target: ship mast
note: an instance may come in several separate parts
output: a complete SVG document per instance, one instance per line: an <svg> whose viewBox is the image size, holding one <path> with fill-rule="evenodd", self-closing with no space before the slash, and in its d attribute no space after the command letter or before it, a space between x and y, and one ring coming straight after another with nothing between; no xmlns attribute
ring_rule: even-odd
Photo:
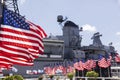
<svg viewBox="0 0 120 80"><path fill-rule="evenodd" d="M3 8L6 7L6 8L11 10L14 11L14 12L19 14L19 11L17 1L19 0L1 0L2 5L3 3Z"/></svg>

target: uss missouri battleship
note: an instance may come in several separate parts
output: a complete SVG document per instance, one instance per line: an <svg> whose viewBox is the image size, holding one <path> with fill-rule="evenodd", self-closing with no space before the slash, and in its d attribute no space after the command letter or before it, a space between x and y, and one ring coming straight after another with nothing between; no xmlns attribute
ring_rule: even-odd
<svg viewBox="0 0 120 80"><path fill-rule="evenodd" d="M34 62L34 66L22 66L14 65L15 69L16 70L3 70L3 74L5 75L14 74L19 74L23 76L24 77L37 77L43 74L45 74L44 67L47 65L52 66L56 66L53 64L61 63L67 66L69 61L70 62L72 63L75 59L78 60L84 60L86 61L90 59L96 60L96 64L98 64L97 62L99 59L99 55L101 55L106 58L111 55L112 57L111 66L110 66L107 68L100 68L98 65L93 69L100 74L102 74L98 76L105 77L117 76L120 77L120 64L115 62L115 57L116 53L115 48L111 45L104 45L100 39L100 38L102 35L98 32L93 34L92 38L91 38L93 41L93 43L89 45L89 43L87 46L83 46L81 45L82 39L82 35L81 37L80 33L82 30L82 28L81 28L73 22L69 20L65 19L60 15L57 18L57 22L60 24L62 24L62 27L63 35L57 35L55 36L51 35L46 38L43 39L44 47L45 47L44 52L44 54L39 56L39 58L35 59ZM76 71L76 76L86 76L84 75L86 74L82 75L81 72L82 71L77 70ZM16 8L15 11L18 11L18 8ZM13 2L18 0L10 0L13 1ZM16 5L15 3L12 5ZM86 73L86 71L83 72ZM2 12L2 9L1 10Z"/></svg>
<svg viewBox="0 0 120 80"><path fill-rule="evenodd" d="M51 35L43 40L44 45L45 49L44 50L44 54L39 57L40 58L35 59L34 64L34 66L20 66L16 65L14 66L17 70L18 71L9 70L9 71L4 70L3 73L6 74L19 74L24 76L25 77L38 77L40 75L45 74L44 68L46 65L54 67L55 65L53 64L62 63L67 66L69 61L70 62L71 62L76 59L78 60L82 60L84 59L86 61L90 59L96 60L96 65L97 63L98 65L99 55L101 55L107 58L110 54L112 57L111 63L112 65L107 68L101 68L97 65L96 66L94 69L95 71L99 73L101 77L109 77L116 76L120 77L120 67L118 67L120 64L115 62L115 57L116 53L115 48L111 45L105 46L107 45L103 45L100 39L100 38L102 35L98 32L93 34L92 38L91 38L93 41L93 43L87 46L81 46L82 36L81 38L80 31L82 31L82 28L79 29L79 26L74 23L74 22L67 20L63 23L63 35L59 35L55 36ZM85 76L86 70L84 71L84 75L83 75L81 71L77 70L76 71L76 76L80 76ZM63 21L64 21L62 16L58 16L58 21L61 25Z"/></svg>

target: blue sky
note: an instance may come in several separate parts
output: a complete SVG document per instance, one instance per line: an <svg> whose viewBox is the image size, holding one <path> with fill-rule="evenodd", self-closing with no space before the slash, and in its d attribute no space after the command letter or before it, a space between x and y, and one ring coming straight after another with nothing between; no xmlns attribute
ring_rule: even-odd
<svg viewBox="0 0 120 80"><path fill-rule="evenodd" d="M111 42L113 42L113 47L114 45L116 49L120 54L120 0L18 0L19 2L19 6L20 14L24 16L29 20L41 26L49 36L50 33L52 33L52 35L62 35L62 28L57 22L57 16L59 15L63 15L64 17L68 17L68 20L70 20L76 23L79 27L83 27L84 32L79 33L83 36L82 45L87 45L92 44L92 40L91 39L92 35L96 32L100 32L102 35L101 39L103 44L106 45L107 45Z"/></svg>

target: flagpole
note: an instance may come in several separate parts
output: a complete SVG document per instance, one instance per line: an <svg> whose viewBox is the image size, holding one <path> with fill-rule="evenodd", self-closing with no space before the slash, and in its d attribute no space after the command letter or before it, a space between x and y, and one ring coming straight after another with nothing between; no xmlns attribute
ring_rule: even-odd
<svg viewBox="0 0 120 80"><path fill-rule="evenodd" d="M1 19L1 23L5 22L4 21L4 17L3 19L4 14L5 2L4 0L1 0L2 5L1 6L1 17L0 15Z"/></svg>
<svg viewBox="0 0 120 80"><path fill-rule="evenodd" d="M1 0L2 6L2 12L3 10L5 5L5 1L3 0Z"/></svg>
<svg viewBox="0 0 120 80"><path fill-rule="evenodd" d="M110 78L110 73L109 68L111 67L108 67L108 75Z"/></svg>
<svg viewBox="0 0 120 80"><path fill-rule="evenodd" d="M82 78L83 76L83 69L82 71Z"/></svg>
<svg viewBox="0 0 120 80"><path fill-rule="evenodd" d="M101 72L101 66L100 69L100 77L102 77Z"/></svg>
<svg viewBox="0 0 120 80"><path fill-rule="evenodd" d="M78 78L79 76L80 71L78 69Z"/></svg>

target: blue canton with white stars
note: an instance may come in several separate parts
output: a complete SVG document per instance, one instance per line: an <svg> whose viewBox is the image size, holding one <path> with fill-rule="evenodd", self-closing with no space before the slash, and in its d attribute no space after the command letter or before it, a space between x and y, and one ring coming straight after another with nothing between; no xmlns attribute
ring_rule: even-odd
<svg viewBox="0 0 120 80"><path fill-rule="evenodd" d="M3 19L4 17L3 22L4 25L9 25L13 27L18 28L29 30L30 28L28 23L26 21L25 23L25 18L18 14L10 10L6 9L4 9L4 13L3 17L4 15Z"/></svg>

